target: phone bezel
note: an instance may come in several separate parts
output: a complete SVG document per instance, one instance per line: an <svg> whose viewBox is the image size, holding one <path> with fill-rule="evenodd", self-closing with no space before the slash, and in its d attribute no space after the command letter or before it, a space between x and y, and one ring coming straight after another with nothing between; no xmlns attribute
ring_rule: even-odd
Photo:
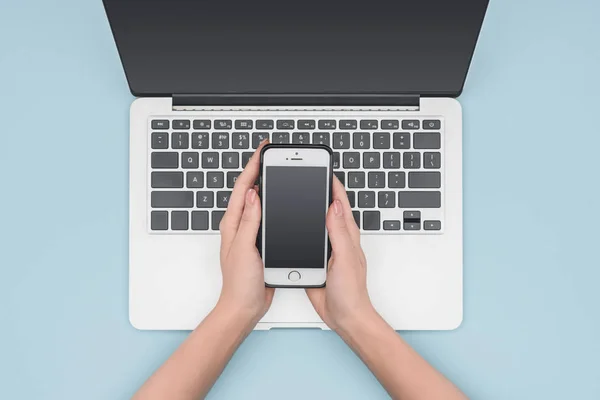
<svg viewBox="0 0 600 400"><path fill-rule="evenodd" d="M261 154L260 177L260 196L263 213L257 243L260 252L264 260L265 248L265 231L266 199L264 195L267 184L265 177L266 167L271 166L315 166L327 168L326 199L326 212L332 200L331 190L333 170L333 155L331 150L328 146L318 145L279 145L269 144L262 149ZM263 265L265 285L274 287L324 287L326 280L327 266L331 253L331 248L328 237L328 232L325 228L324 268L267 268ZM289 274L294 271L298 271L302 277L294 283L288 279Z"/></svg>

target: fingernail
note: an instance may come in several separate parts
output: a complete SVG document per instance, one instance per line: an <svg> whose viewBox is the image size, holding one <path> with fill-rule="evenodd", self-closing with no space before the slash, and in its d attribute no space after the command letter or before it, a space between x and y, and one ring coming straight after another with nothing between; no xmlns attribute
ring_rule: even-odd
<svg viewBox="0 0 600 400"><path fill-rule="evenodd" d="M256 191L253 189L249 189L247 193L246 201L250 204L253 204L255 200L256 196Z"/></svg>
<svg viewBox="0 0 600 400"><path fill-rule="evenodd" d="M340 201L339 200L335 200L334 203L334 212L336 216L341 216L342 214L342 206Z"/></svg>

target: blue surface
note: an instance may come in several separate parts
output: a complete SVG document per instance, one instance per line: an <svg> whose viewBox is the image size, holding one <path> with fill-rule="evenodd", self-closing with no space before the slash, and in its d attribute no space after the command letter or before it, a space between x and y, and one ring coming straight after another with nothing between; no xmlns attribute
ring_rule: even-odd
<svg viewBox="0 0 600 400"><path fill-rule="evenodd" d="M599 181L600 35L600 3L594 0L496 0L491 3L461 103L464 108L465 316L463 325L454 332L407 332L403 337L474 399L600 399L600 340ZM0 0L0 222L0 399L127 399L148 376L185 338L185 332L139 332L130 326L127 318L128 208L128 109L132 101L100 0ZM388 397L373 376L334 333L318 331L280 330L254 333L243 344L210 394L210 399L272 398L375 399Z"/></svg>

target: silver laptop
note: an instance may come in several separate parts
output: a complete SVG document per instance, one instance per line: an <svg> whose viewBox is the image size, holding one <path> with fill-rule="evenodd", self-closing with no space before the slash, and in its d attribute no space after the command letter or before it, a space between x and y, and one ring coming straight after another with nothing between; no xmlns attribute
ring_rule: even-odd
<svg viewBox="0 0 600 400"><path fill-rule="evenodd" d="M219 238L218 227L236 179L256 147L265 138L274 143L325 144L333 149L335 174L345 184L368 263L368 287L374 306L396 330L444 330L457 328L463 319L462 292L462 111L456 97L461 93L486 9L488 0L373 1L368 4L344 1L260 2L215 2L168 0L147 2L116 0L103 0L132 94L137 97L130 109L130 207L129 313L131 323L138 329L193 330L214 306L220 293ZM301 289L278 289L271 309L257 325L257 329L280 327L325 327Z"/></svg>

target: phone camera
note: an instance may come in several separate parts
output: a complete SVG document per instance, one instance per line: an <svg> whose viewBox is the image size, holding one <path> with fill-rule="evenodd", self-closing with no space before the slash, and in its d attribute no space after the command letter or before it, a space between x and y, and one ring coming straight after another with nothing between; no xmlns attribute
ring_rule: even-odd
<svg viewBox="0 0 600 400"><path fill-rule="evenodd" d="M298 155L298 152L296 152L295 155Z"/></svg>

